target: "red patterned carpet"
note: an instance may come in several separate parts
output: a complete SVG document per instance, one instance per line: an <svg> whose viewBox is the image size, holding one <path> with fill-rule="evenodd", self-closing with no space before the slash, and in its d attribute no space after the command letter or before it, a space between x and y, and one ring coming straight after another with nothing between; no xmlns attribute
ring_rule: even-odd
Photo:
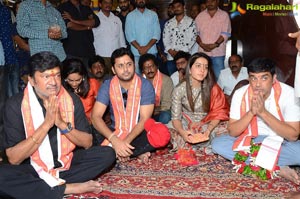
<svg viewBox="0 0 300 199"><path fill-rule="evenodd" d="M232 169L230 162L216 155L205 155L201 153L197 153L198 165L188 167L179 165L173 154L165 151L159 153L153 154L149 165L140 164L136 159L126 164L117 164L110 172L103 175L98 179L103 185L103 192L98 195L93 194L75 195L71 195L64 197L70 199L83 198L122 199L180 199L184 198L199 199L205 198L214 199L212 198L249 199L266 199L270 198L275 199L287 198L293 192L300 191L300 187L286 180L281 178L265 181L250 177L246 177L235 173ZM298 167L296 171L300 171Z"/></svg>

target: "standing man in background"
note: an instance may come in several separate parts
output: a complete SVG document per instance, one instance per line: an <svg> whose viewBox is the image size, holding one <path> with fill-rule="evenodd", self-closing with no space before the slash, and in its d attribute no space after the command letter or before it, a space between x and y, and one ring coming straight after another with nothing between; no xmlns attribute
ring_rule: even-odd
<svg viewBox="0 0 300 199"><path fill-rule="evenodd" d="M0 4L0 40L2 44L3 48L4 56L5 63L2 68L4 69L3 74L3 79L5 88L1 91L6 97L10 97L15 94L19 92L19 66L16 52L13 40L13 27L11 18L11 14L10 10L6 6L1 3Z"/></svg>
<svg viewBox="0 0 300 199"><path fill-rule="evenodd" d="M213 68L216 79L218 79L221 70L224 69L224 63L226 51L226 43L228 39L231 35L231 24L230 19L227 13L219 8L218 9L219 0L206 0L206 5L207 9L203 11L196 17L195 21L198 34L197 41L199 48L199 52L203 52L210 56L212 60L213 64Z"/></svg>
<svg viewBox="0 0 300 199"><path fill-rule="evenodd" d="M121 10L117 16L119 17L122 23L122 27L124 34L125 32L125 28L126 18L128 14L130 11L130 0L118 0L118 4L120 9ZM125 37L126 44L129 49L130 46L126 38Z"/></svg>
<svg viewBox="0 0 300 199"><path fill-rule="evenodd" d="M17 15L17 30L20 35L24 38L28 38L31 56L32 55L42 51L49 51L53 53L62 61L66 58L66 55L62 45L61 40L67 37L66 27L60 13L53 7L51 3L46 0L27 0L21 3Z"/></svg>
<svg viewBox="0 0 300 199"><path fill-rule="evenodd" d="M110 58L113 51L121 47L126 47L124 35L124 33L122 29L122 23L120 19L111 12L112 8L113 0L99 0L99 5L101 9L97 14L98 17L101 22L101 25L95 28L93 28L94 42L94 46L96 51L96 54L101 56L105 60L105 64L110 70L111 66L111 63Z"/></svg>
<svg viewBox="0 0 300 199"><path fill-rule="evenodd" d="M185 5L184 0L173 0L172 4L175 16L166 22L163 33L163 42L165 47L165 51L167 54L167 60L168 58L167 64L168 72L169 76L173 74L176 70L176 65L174 61L174 57L178 52L180 50L187 52L191 52L191 50L196 41L197 34L195 25L193 19L185 15L185 9L184 11Z"/></svg>
<svg viewBox="0 0 300 199"><path fill-rule="evenodd" d="M138 62L140 56L147 53L157 55L157 50L156 43L159 41L161 32L158 17L156 13L146 8L146 0L136 0L136 9L131 12L127 15L125 27L125 32L127 40L131 46L131 50L135 57L136 71L139 74L141 74L141 71L139 71Z"/></svg>
<svg viewBox="0 0 300 199"><path fill-rule="evenodd" d="M61 13L67 27L68 37L63 41L63 45L68 58L77 58L81 60L85 65L88 69L88 59L95 55L95 49L93 44L94 40L92 28L99 26L100 22L98 17L94 13L90 7L82 5L79 0L70 0L62 4L57 8Z"/></svg>

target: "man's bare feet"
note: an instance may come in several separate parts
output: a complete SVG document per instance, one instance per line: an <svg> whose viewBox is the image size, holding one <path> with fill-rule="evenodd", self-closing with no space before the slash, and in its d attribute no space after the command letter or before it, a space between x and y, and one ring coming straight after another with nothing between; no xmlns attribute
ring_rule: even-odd
<svg viewBox="0 0 300 199"><path fill-rule="evenodd" d="M280 170L279 176L280 176L287 179L288 180L292 181L293 182L298 185L300 184L300 179L298 175L295 170L294 170L287 166L283 167L281 167Z"/></svg>
<svg viewBox="0 0 300 199"><path fill-rule="evenodd" d="M77 183L67 184L66 187L64 195L65 194L79 194L83 193L92 192L96 194L102 192L102 188L99 182L91 180L86 182L81 183Z"/></svg>
<svg viewBox="0 0 300 199"><path fill-rule="evenodd" d="M142 163L147 164L149 163L149 159L151 155L151 153L149 152L147 152L138 156L138 161L139 159Z"/></svg>

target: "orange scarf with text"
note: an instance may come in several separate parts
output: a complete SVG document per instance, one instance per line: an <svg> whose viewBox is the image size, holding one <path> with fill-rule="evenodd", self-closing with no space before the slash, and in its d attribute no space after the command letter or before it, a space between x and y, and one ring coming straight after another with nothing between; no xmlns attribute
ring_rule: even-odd
<svg viewBox="0 0 300 199"><path fill-rule="evenodd" d="M160 101L162 86L162 82L163 76L162 74L158 69L157 72L153 80L153 83L152 83L155 90L155 106L160 106Z"/></svg>
<svg viewBox="0 0 300 199"><path fill-rule="evenodd" d="M121 88L118 77L114 76L111 81L109 94L113 110L115 121L115 129L114 134L118 137L123 140L131 131L137 123L139 118L139 114L141 94L141 87L142 83L140 78L135 74L131 82L130 88L128 90L128 96L125 109L124 104L124 100L122 94ZM109 140L105 139L101 145L109 145Z"/></svg>
<svg viewBox="0 0 300 199"><path fill-rule="evenodd" d="M58 161L62 164L62 167L54 169L53 153L52 152L50 142L48 134L41 143L37 151L34 152L30 157L31 164L39 175L39 177L45 181L50 187L56 186L65 182L64 180L59 178L59 171L68 170L71 164L73 153L72 151L75 149L75 145L64 135L63 136L60 132L57 128ZM42 108L38 100L36 95L33 90L33 88L29 82L24 91L24 95L21 106L22 113L26 136L27 138L33 135L40 126L44 121L44 117ZM58 95L58 99L59 107L62 119L67 122L71 122L74 128L74 108L73 101L71 97L65 89L62 86Z"/></svg>
<svg viewBox="0 0 300 199"><path fill-rule="evenodd" d="M234 143L232 149L235 151L240 149L238 148L241 148L250 147L252 138L254 138L258 136L257 116L254 116L251 121L249 127L245 129L245 131L238 137ZM242 101L240 110L241 114L241 117L247 113L247 104L248 104L250 108L250 103L253 95L253 91L249 85L249 87L245 93L244 93ZM273 85L274 95L275 102L279 117L281 121L285 121L282 114L278 103L281 93L281 87L279 82L275 81ZM248 101L247 103L246 101L246 97Z"/></svg>

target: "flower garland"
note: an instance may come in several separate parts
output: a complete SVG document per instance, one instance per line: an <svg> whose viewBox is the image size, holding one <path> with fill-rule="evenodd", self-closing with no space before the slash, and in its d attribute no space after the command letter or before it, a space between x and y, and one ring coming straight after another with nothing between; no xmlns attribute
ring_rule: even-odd
<svg viewBox="0 0 300 199"><path fill-rule="evenodd" d="M232 163L236 172L241 174L248 175L253 175L263 180L272 179L275 177L278 177L279 170L280 170L279 166L275 167L274 171L270 171L259 166L255 165L255 160L258 154L259 148L260 150L261 143L253 143L253 141L251 141L250 151L238 151L235 155L233 160ZM250 164L248 165L244 162L249 158L250 155Z"/></svg>

